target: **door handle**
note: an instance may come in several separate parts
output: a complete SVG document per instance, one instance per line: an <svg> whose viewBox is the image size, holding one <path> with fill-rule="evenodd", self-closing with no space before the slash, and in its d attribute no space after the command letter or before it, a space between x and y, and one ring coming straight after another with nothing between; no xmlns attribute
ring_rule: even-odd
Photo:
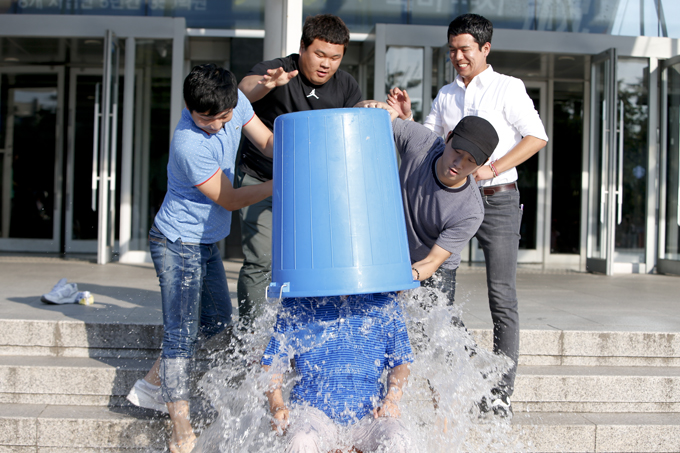
<svg viewBox="0 0 680 453"><path fill-rule="evenodd" d="M97 211L97 193L99 177L98 175L99 171L99 164L98 160L99 154L99 121L101 116L100 109L100 89L101 83L96 83L95 88L94 124L93 151L92 184L92 194L91 207L92 211Z"/></svg>
<svg viewBox="0 0 680 453"><path fill-rule="evenodd" d="M606 165L607 160L604 157L604 153L607 148L606 143L607 127L607 105L605 99L602 102L602 114L601 137L601 153L603 157L602 160L602 167L600 170L600 191L601 195L600 210L600 224L604 224L605 208L607 201L607 197L608 193L606 181L606 174L607 170Z"/></svg>
<svg viewBox="0 0 680 453"><path fill-rule="evenodd" d="M623 185L622 183L623 173L623 163L624 141L624 105L623 100L620 100L619 131L618 162L617 189L616 193L617 195L617 225L621 225L622 220Z"/></svg>

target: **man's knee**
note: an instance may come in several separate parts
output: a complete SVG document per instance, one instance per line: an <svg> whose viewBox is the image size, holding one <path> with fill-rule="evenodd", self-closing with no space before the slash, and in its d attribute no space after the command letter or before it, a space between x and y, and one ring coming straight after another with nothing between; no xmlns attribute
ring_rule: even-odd
<svg viewBox="0 0 680 453"><path fill-rule="evenodd" d="M300 431L288 434L288 445L285 453L315 453L320 452L319 447L319 440L316 432L308 430L298 430Z"/></svg>
<svg viewBox="0 0 680 453"><path fill-rule="evenodd" d="M371 451L377 449L384 449L385 451L394 452L405 453L411 450L410 445L410 438L406 429L400 419L394 418L380 418L372 421L368 436L356 442L355 447L361 451Z"/></svg>

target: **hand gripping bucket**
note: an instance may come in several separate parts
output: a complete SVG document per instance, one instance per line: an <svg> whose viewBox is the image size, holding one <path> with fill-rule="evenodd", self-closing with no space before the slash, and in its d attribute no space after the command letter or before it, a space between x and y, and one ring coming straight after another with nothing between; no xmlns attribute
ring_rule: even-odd
<svg viewBox="0 0 680 453"><path fill-rule="evenodd" d="M373 293L410 289L420 286L418 281L413 282L392 128L388 113L382 109L347 108L297 112L279 116L274 123L272 282L268 292L269 297L313 297Z"/></svg>

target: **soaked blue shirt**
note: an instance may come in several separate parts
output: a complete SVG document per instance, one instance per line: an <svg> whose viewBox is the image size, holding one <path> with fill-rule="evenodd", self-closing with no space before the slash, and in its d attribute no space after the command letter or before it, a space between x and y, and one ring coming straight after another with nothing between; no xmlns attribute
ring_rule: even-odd
<svg viewBox="0 0 680 453"><path fill-rule="evenodd" d="M230 233L231 212L216 204L202 193L197 187L206 182L219 171L223 171L233 185L235 161L243 127L253 118L254 112L250 103L239 89L237 105L233 110L232 119L216 134L209 134L195 125L188 110L184 109L171 141L167 173L168 178L167 191L162 205L155 219L156 226L168 239L174 242L180 237L183 242L211 244L223 239Z"/></svg>
<svg viewBox="0 0 680 453"><path fill-rule="evenodd" d="M370 413L384 395L385 390L379 380L384 370L413 361L413 356L402 312L393 293L311 298L284 298L278 315L274 334L264 354L261 364L277 366L276 359L287 361L289 357L294 357L296 369L300 379L291 391L290 400L291 404L308 404L322 411L337 423L344 425L354 423Z"/></svg>

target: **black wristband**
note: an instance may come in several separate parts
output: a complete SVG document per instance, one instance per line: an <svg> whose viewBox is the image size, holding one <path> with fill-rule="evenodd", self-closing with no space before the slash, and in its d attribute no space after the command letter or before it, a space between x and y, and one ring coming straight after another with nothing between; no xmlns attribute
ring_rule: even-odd
<svg viewBox="0 0 680 453"><path fill-rule="evenodd" d="M417 280L420 281L420 276L419 272L416 268L412 267L412 271L413 270L416 272L417 276Z"/></svg>

